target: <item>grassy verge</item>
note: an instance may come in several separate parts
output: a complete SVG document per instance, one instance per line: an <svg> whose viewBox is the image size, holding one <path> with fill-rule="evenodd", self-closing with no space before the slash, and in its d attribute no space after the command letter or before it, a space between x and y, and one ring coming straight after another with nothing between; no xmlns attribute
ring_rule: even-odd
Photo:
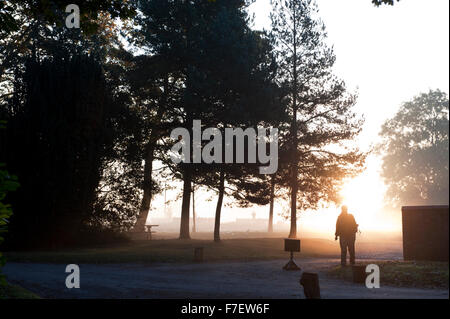
<svg viewBox="0 0 450 319"><path fill-rule="evenodd" d="M179 240L175 239L142 241L136 241L119 245L59 251L9 252L5 254L7 261L22 262L76 263L116 263L139 262L145 263L158 262L192 262L194 247L204 247L204 258L205 262L224 261L244 261L278 259L286 259L290 256L284 249L284 242L282 238L249 238L247 239L226 239L217 244L210 240ZM328 257L337 256L339 252L337 245L332 241L317 239L304 239L301 243L302 252L295 255L305 257Z"/></svg>
<svg viewBox="0 0 450 319"><path fill-rule="evenodd" d="M7 284L3 286L0 286L0 299L39 299L39 296L19 286L10 284Z"/></svg>
<svg viewBox="0 0 450 319"><path fill-rule="evenodd" d="M377 264L380 268L380 286L385 285L406 287L427 288L449 288L449 262L411 261L373 261L371 262L360 263L365 265L371 263ZM334 266L328 270L328 275L332 277L350 281L352 280L352 272L351 267Z"/></svg>

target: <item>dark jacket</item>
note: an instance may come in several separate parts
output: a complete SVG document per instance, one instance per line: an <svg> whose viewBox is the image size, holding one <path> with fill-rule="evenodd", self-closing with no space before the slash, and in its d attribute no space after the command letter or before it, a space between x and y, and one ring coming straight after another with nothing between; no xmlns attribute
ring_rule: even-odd
<svg viewBox="0 0 450 319"><path fill-rule="evenodd" d="M358 225L355 220L354 216L351 214L345 214L341 213L338 218L336 224L336 229L335 236L348 237L346 238L354 236L358 229Z"/></svg>

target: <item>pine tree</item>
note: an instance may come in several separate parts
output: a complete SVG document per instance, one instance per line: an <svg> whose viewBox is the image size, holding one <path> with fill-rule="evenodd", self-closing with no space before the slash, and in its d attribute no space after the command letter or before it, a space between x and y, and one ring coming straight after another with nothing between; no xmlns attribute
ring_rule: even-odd
<svg viewBox="0 0 450 319"><path fill-rule="evenodd" d="M283 138L280 163L285 163L278 172L282 175L281 181L290 191L290 219L291 223L289 237L297 238L297 207L304 209L316 204L322 199L337 201L335 183L353 170L347 165L360 165L364 157L355 150L347 150L341 145L344 151L338 152L336 147L330 149L329 144L338 144L345 140L349 140L359 133L362 123L351 110L355 102L355 96L347 93L344 82L334 75L332 69L336 59L332 49L326 45L325 25L318 17L318 8L312 0L273 0L272 25L272 33L278 53L279 74L278 79L289 105L290 121L285 125L286 131L280 134Z"/></svg>

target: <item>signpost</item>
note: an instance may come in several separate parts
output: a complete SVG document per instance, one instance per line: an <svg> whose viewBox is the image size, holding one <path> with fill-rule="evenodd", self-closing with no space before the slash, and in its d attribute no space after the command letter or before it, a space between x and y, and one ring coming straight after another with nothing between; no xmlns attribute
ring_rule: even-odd
<svg viewBox="0 0 450 319"><path fill-rule="evenodd" d="M285 239L285 251L289 251L290 253L290 259L288 263L282 268L285 270L301 270L295 263L293 260L293 253L296 252L300 252L300 240L298 239Z"/></svg>

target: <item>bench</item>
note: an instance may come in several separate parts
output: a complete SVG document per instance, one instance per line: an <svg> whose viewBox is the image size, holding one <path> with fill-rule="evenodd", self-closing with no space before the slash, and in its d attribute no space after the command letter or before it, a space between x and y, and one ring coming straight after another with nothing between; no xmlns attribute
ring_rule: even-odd
<svg viewBox="0 0 450 319"><path fill-rule="evenodd" d="M152 238L152 234L157 232L155 231L154 230L153 232L152 227L157 227L160 225L145 225L145 232L147 235L147 240L151 240Z"/></svg>

